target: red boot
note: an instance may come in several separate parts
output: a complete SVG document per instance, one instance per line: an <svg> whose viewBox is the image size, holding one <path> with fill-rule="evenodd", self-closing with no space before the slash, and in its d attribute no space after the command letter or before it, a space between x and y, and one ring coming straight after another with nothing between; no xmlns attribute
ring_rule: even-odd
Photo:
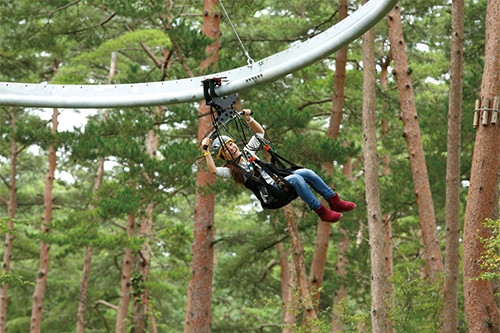
<svg viewBox="0 0 500 333"><path fill-rule="evenodd" d="M344 212L349 211L355 208L356 204L355 203L341 200L338 194L336 192L335 195L330 198L326 200L328 202L330 209L336 212Z"/></svg>
<svg viewBox="0 0 500 333"><path fill-rule="evenodd" d="M325 222L336 222L340 220L343 215L340 213L330 210L324 205L322 204L319 208L314 210L321 220Z"/></svg>

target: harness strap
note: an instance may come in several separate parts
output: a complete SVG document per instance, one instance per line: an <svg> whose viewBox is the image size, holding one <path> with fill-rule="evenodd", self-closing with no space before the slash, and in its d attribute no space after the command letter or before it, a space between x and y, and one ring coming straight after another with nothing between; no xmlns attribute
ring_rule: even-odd
<svg viewBox="0 0 500 333"><path fill-rule="evenodd" d="M291 190L293 190L293 188L289 182L282 176L278 174L273 170L265 163L259 159L255 159L253 163L268 174L274 181L280 190L287 192ZM255 171L258 168L254 168ZM268 185L272 186L271 184Z"/></svg>

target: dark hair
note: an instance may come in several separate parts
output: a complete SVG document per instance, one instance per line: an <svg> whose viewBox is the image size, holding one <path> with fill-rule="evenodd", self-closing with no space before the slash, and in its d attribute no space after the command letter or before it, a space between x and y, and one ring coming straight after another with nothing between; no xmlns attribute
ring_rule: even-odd
<svg viewBox="0 0 500 333"><path fill-rule="evenodd" d="M244 176L244 172L242 168L236 165L229 163L227 163L223 166L229 168L231 171L233 179L236 182L234 183L242 184L243 185L245 181Z"/></svg>

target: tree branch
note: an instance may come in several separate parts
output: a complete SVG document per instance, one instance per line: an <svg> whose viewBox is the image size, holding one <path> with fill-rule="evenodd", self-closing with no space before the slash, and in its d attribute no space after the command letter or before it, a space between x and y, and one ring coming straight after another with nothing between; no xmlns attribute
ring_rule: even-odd
<svg viewBox="0 0 500 333"><path fill-rule="evenodd" d="M10 189L10 185L8 181L1 175L0 176L0 180L2 180L2 182L6 185L8 189Z"/></svg>
<svg viewBox="0 0 500 333"><path fill-rule="evenodd" d="M299 111L311 105L321 104L323 103L327 103L332 101L332 98L325 98L327 99L311 101L307 102L304 104L298 107L298 109Z"/></svg>
<svg viewBox="0 0 500 333"><path fill-rule="evenodd" d="M106 301L102 300L98 300L94 303L94 307L96 308L100 305L103 305L114 310L117 310L118 308L117 306Z"/></svg>

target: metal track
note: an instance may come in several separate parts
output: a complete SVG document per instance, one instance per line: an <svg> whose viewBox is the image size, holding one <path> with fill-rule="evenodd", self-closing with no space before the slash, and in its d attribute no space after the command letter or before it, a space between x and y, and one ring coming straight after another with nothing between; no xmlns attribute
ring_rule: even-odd
<svg viewBox="0 0 500 333"><path fill-rule="evenodd" d="M13 105L29 107L90 108L110 108L172 104L199 101L204 98L202 80L214 77L225 78L223 85L216 89L216 93L220 96L242 91L264 83L272 81L312 64L337 51L347 45L367 31L385 16L396 4L398 0L371 0L351 15L324 32L302 43L297 44L284 51L275 54L246 66L227 71L191 78L159 82L141 83L134 84L80 85L30 84L6 82L0 82L0 105Z"/></svg>

